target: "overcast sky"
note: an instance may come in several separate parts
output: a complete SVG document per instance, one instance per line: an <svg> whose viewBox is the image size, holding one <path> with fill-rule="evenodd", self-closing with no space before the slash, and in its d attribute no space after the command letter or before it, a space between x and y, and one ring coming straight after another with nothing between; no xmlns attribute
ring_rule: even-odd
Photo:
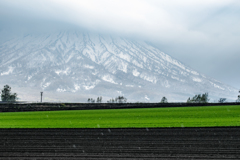
<svg viewBox="0 0 240 160"><path fill-rule="evenodd" d="M0 0L0 43L12 36L34 31L41 32L65 28L78 28L91 30L103 33L117 34L123 37L128 37L147 41L157 47L164 52L179 60L185 64L202 73L239 89L240 89L240 0Z"/></svg>

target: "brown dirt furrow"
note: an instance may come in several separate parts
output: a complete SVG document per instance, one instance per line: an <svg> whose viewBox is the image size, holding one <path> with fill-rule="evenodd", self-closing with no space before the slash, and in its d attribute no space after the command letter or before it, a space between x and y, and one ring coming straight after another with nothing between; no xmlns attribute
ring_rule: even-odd
<svg viewBox="0 0 240 160"><path fill-rule="evenodd" d="M240 127L221 127L217 128L211 127L209 128L131 128L99 129L0 129L0 159L7 159L11 160L16 159L89 159L240 159Z"/></svg>

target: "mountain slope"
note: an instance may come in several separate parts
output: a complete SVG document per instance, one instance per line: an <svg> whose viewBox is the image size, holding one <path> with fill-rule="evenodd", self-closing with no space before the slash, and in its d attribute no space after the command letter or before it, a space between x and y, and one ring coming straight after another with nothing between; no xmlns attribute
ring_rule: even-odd
<svg viewBox="0 0 240 160"><path fill-rule="evenodd" d="M213 99L224 97L230 98L235 96L237 90L213 79L207 77L186 66L158 49L143 42L135 41L118 37L114 37L97 34L85 33L74 31L65 31L56 33L36 35L38 34L27 35L23 37L16 38L0 44L0 84L7 84L23 88L30 88L37 91L42 91L53 94L61 92L64 96L66 100L62 99L62 101L73 100L67 94L74 93L80 97L85 95L94 97L98 96L102 96L107 99L119 95L125 95L129 100L136 101L160 101L161 97L165 96L171 101L185 101L188 97L198 93L208 92ZM57 97L51 100L59 100ZM73 101L80 101L78 98ZM32 93L29 91L26 95Z"/></svg>

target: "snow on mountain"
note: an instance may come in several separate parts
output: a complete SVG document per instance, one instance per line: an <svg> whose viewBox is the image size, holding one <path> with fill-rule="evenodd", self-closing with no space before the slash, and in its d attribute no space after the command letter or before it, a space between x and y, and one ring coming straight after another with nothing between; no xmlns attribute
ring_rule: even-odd
<svg viewBox="0 0 240 160"><path fill-rule="evenodd" d="M210 98L215 99L223 97L234 99L237 94L237 90L211 78L205 76L188 67L156 48L144 42L135 41L118 37L104 36L100 34L84 33L76 31L66 31L56 33L36 35L38 34L32 34L10 40L0 44L0 85L6 84L28 90L30 87L32 91L20 92L26 96L42 90L46 93L56 94L61 93L65 95L63 101L71 100L72 92L75 96L82 97L91 97L102 96L106 99L114 97L121 94L127 97L129 101L148 101L155 102L160 101L162 96L166 96L169 101L186 101L188 97L198 93L209 93ZM60 99L54 97L52 100ZM81 98L73 101L80 101ZM28 100L26 97L21 99Z"/></svg>

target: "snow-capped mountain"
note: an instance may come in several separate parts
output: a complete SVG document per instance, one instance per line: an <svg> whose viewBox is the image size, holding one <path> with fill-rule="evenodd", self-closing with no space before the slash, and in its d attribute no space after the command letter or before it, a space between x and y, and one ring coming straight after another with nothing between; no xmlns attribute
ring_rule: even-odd
<svg viewBox="0 0 240 160"><path fill-rule="evenodd" d="M198 93L209 93L210 98L216 99L224 97L229 98L236 98L237 90L220 82L199 73L156 48L144 42L135 41L123 38L90 33L84 33L76 31L66 31L62 32L47 34L32 34L10 40L0 44L0 85L8 84L14 88L15 86L20 98L27 100L34 94L38 94L42 89L45 94L49 93L48 97L53 97L45 100L78 101L82 101L88 97L102 96L106 100L119 95L123 95L128 98L128 101L148 101L157 102L161 100L162 96L166 96L169 101L186 101L188 97L191 97ZM58 93L64 94L64 98L54 97L54 95ZM76 99L70 99L74 95Z"/></svg>

